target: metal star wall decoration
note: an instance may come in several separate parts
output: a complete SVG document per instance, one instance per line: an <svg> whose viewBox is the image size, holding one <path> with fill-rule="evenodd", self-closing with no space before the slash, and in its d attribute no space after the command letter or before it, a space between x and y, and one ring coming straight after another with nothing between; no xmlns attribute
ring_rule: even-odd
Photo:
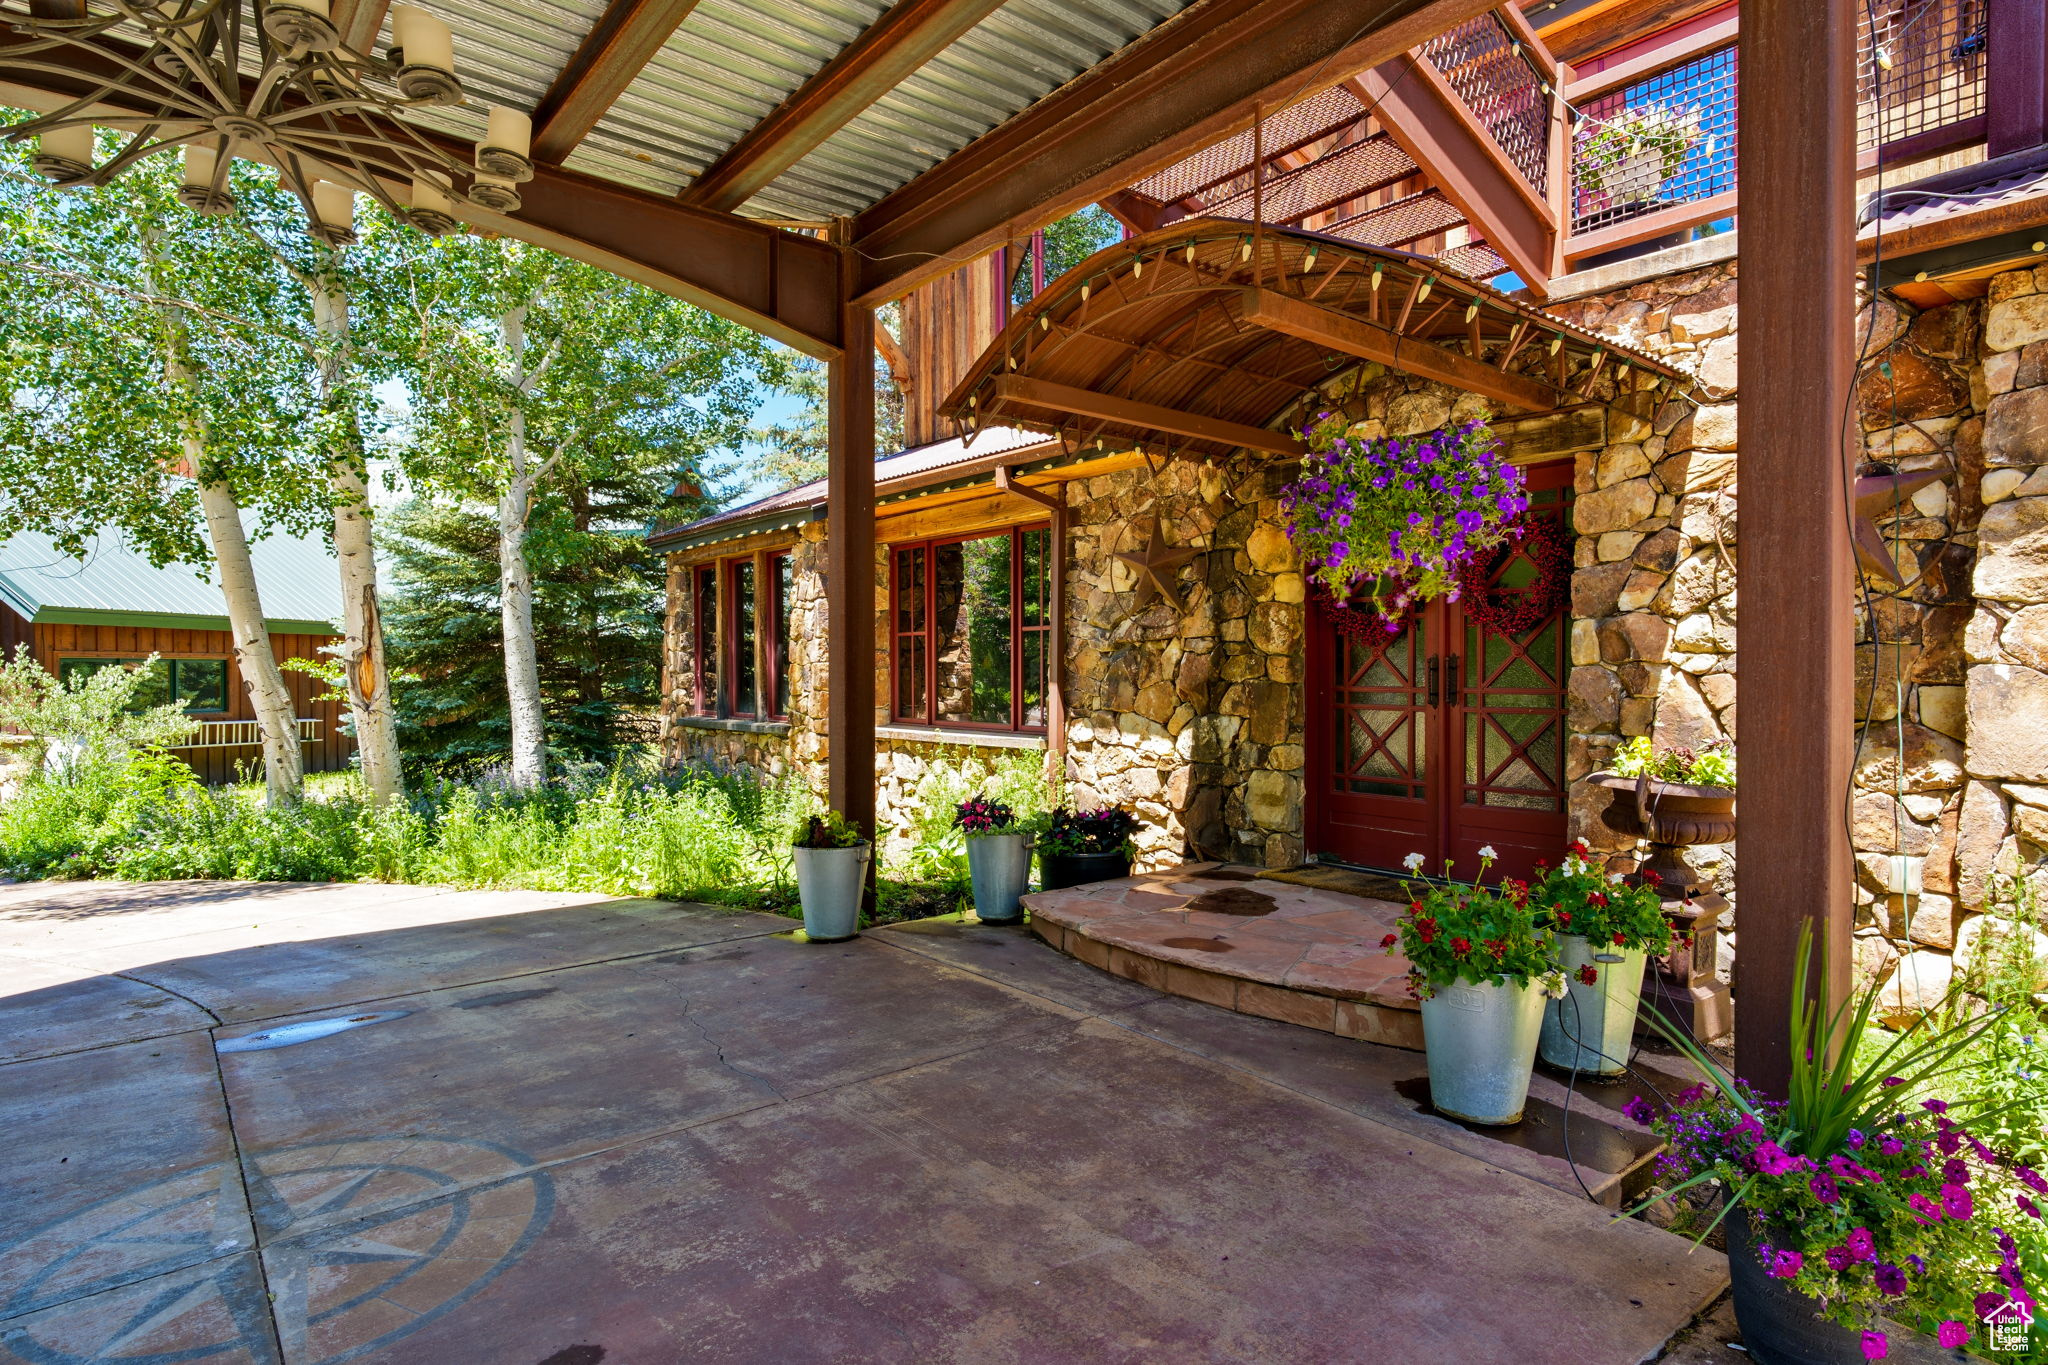
<svg viewBox="0 0 2048 1365"><path fill-rule="evenodd" d="M1878 518L1889 514L1919 490L1944 480L1945 472L1937 469L1905 473L1858 475L1854 489L1854 547L1858 563L1869 576L1889 582L1894 588L1902 588L1906 583L1876 522Z"/></svg>
<svg viewBox="0 0 2048 1365"><path fill-rule="evenodd" d="M1117 551L1113 557L1128 565L1138 573L1136 608L1141 610L1156 597L1170 602L1178 609L1182 604L1176 581L1179 569L1199 557L1200 551L1190 547L1173 547L1167 544L1158 516L1150 516L1150 526L1143 551Z"/></svg>

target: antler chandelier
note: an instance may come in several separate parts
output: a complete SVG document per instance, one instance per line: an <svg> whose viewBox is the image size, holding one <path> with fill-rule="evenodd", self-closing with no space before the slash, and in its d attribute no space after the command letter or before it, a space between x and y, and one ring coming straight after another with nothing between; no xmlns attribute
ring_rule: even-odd
<svg viewBox="0 0 2048 1365"><path fill-rule="evenodd" d="M383 59L344 46L325 0L106 0L113 11L76 20L7 15L5 23L29 40L0 49L0 69L76 78L80 71L96 73L97 87L48 115L8 129L7 140L40 139L34 169L59 186L103 186L149 156L174 152L184 157L180 200L201 213L225 214L235 207L227 174L234 155L271 162L302 201L314 234L336 245L353 241L353 195L364 192L426 232L439 236L457 229L452 202L463 179L467 201L494 212L513 213L521 207L517 186L532 177L530 117L516 110L492 105L472 164L454 156L399 116L404 110L467 104L454 68L452 33L446 25L415 5L392 6L392 46ZM130 134L113 157L95 164L95 126ZM408 201L402 204L388 187L395 182Z"/></svg>

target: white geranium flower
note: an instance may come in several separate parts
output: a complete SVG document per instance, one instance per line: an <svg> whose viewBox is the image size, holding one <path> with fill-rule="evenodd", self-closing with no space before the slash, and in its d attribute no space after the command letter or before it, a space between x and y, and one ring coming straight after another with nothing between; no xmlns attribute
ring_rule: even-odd
<svg viewBox="0 0 2048 1365"><path fill-rule="evenodd" d="M1402 860L1404 867L1412 873L1419 871L1424 863L1424 856L1419 852L1412 852Z"/></svg>
<svg viewBox="0 0 2048 1365"><path fill-rule="evenodd" d="M1568 993L1568 986L1564 973L1555 969L1538 977L1537 982L1546 996L1553 999L1563 999Z"/></svg>
<svg viewBox="0 0 2048 1365"><path fill-rule="evenodd" d="M1620 885L1625 881L1625 874L1620 873L1610 874L1608 879L1611 884Z"/></svg>
<svg viewBox="0 0 2048 1365"><path fill-rule="evenodd" d="M1481 847L1478 851L1478 856L1484 859L1491 860L1495 860L1499 856L1496 851L1491 845Z"/></svg>

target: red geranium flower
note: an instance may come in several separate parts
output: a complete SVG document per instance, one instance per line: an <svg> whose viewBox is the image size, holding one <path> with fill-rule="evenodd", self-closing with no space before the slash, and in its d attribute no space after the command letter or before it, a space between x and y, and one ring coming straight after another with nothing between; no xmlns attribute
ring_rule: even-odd
<svg viewBox="0 0 2048 1365"><path fill-rule="evenodd" d="M1596 968L1589 963L1581 966L1578 970L1579 981L1587 985L1595 985L1598 981L1598 973Z"/></svg>
<svg viewBox="0 0 2048 1365"><path fill-rule="evenodd" d="M1398 942L1398 935L1390 933L1385 935L1381 943L1381 948L1391 948Z"/></svg>
<svg viewBox="0 0 2048 1365"><path fill-rule="evenodd" d="M1451 940L1451 947L1456 954L1463 955L1469 953L1471 946L1469 940L1463 937L1456 937Z"/></svg>

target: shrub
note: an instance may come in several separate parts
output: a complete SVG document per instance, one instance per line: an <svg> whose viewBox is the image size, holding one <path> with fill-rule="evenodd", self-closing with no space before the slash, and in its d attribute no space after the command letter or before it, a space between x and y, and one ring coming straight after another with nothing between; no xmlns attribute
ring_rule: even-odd
<svg viewBox="0 0 2048 1365"><path fill-rule="evenodd" d="M18 646L14 658L0 664L0 727L25 732L38 741L38 750L54 757L67 745L77 745L76 763L62 766L62 776L76 776L72 767L119 761L133 748L180 742L194 727L176 698L152 705L151 694L168 690L155 653L137 667L108 666L94 668L67 681L50 673L30 656L26 646Z"/></svg>

